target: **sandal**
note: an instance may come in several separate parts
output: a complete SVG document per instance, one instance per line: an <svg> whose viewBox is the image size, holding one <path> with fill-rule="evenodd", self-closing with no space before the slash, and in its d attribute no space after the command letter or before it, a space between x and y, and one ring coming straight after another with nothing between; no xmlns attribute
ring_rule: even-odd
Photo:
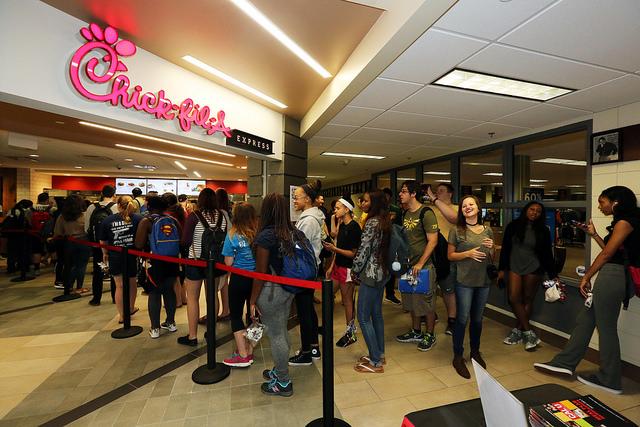
<svg viewBox="0 0 640 427"><path fill-rule="evenodd" d="M139 308L138 307L134 307L134 308L132 311L131 309L130 316L132 316L139 311Z"/></svg>
<svg viewBox="0 0 640 427"><path fill-rule="evenodd" d="M354 370L360 373L384 373L384 369L382 366L376 367L372 365L369 363L361 362L363 363L359 363L354 366Z"/></svg>
<svg viewBox="0 0 640 427"><path fill-rule="evenodd" d="M198 324L205 325L206 325L207 317L206 315L201 317L198 320Z"/></svg>
<svg viewBox="0 0 640 427"><path fill-rule="evenodd" d="M223 321L228 321L232 318L231 317L230 315L225 315L227 316L218 316L217 319L218 322Z"/></svg>
<svg viewBox="0 0 640 427"><path fill-rule="evenodd" d="M365 356L360 357L358 361L360 363L364 363L371 364L371 360L369 356L367 355L363 355ZM386 365L386 358L382 356L381 361L382 365Z"/></svg>

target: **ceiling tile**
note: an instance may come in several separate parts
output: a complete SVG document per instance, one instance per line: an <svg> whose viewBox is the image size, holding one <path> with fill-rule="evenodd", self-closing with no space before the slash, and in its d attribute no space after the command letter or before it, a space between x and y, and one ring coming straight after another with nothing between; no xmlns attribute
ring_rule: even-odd
<svg viewBox="0 0 640 427"><path fill-rule="evenodd" d="M386 110L349 106L347 106L331 120L330 124L362 126Z"/></svg>
<svg viewBox="0 0 640 427"><path fill-rule="evenodd" d="M353 140L349 139L342 141L331 148L331 151L344 153L367 154L383 156L388 156L397 155L414 148L414 145L404 144L394 144L375 142L368 140Z"/></svg>
<svg viewBox="0 0 640 427"><path fill-rule="evenodd" d="M457 134L456 136L460 136L481 139L487 142L491 140L500 140L527 130L530 128L511 126L495 123L483 123L481 125L468 129ZM490 131L494 133L492 139L489 135Z"/></svg>
<svg viewBox="0 0 640 427"><path fill-rule="evenodd" d="M562 107L550 104L542 104L532 108L514 113L495 120L496 123L506 124L516 126L529 127L534 128L546 126L585 116L591 116L592 112Z"/></svg>
<svg viewBox="0 0 640 427"><path fill-rule="evenodd" d="M315 136L308 141L308 145L309 147L314 146L320 146L325 147L330 146L334 144L340 140L342 138L328 137L323 137Z"/></svg>
<svg viewBox="0 0 640 427"><path fill-rule="evenodd" d="M387 111L370 122L368 126L378 128L399 130L403 131L427 133L446 135L455 133L467 128L472 127L482 122L433 116L392 111Z"/></svg>
<svg viewBox="0 0 640 427"><path fill-rule="evenodd" d="M550 101L550 103L568 107L597 112L640 101L640 76L634 75L626 75L626 76L583 90L566 95Z"/></svg>
<svg viewBox="0 0 640 427"><path fill-rule="evenodd" d="M563 59L518 48L494 44L484 49L461 64L461 68L533 82L573 89L580 89L592 86L624 75L624 73L571 60Z"/></svg>
<svg viewBox="0 0 640 427"><path fill-rule="evenodd" d="M499 2L495 0L459 0L449 11L434 24L435 27L471 35L477 37L494 40L524 21L556 0L521 1L515 2Z"/></svg>
<svg viewBox="0 0 640 427"><path fill-rule="evenodd" d="M508 114L537 105L538 102L519 99L511 97L484 94L470 91L432 86L427 86L393 108L394 111L424 114L462 119L482 121L489 121Z"/></svg>
<svg viewBox="0 0 640 427"><path fill-rule="evenodd" d="M504 43L603 66L633 72L640 69L640 55L630 54L637 52L637 45L640 38L640 26L637 21L640 16L640 2L636 0L603 0L595 1L573 0L563 0L500 40Z"/></svg>
<svg viewBox="0 0 640 427"><path fill-rule="evenodd" d="M415 42L382 73L383 77L413 82L429 84L450 70L487 44L486 42L468 37L456 35L439 30L430 29Z"/></svg>
<svg viewBox="0 0 640 427"><path fill-rule="evenodd" d="M476 147L477 146L486 143L486 138L478 138L455 136L447 136L430 143L429 145L435 148L450 147L457 150L464 150Z"/></svg>
<svg viewBox="0 0 640 427"><path fill-rule="evenodd" d="M328 124L315 134L314 136L323 137L343 138L359 127L357 126L353 126L332 124Z"/></svg>
<svg viewBox="0 0 640 427"><path fill-rule="evenodd" d="M413 83L405 82L378 77L355 98L351 101L350 105L361 107L377 108L388 109L397 103L418 90L424 85Z"/></svg>
<svg viewBox="0 0 640 427"><path fill-rule="evenodd" d="M395 130L364 127L359 129L349 136L349 139L358 140L367 140L390 143L411 145L416 146L440 139L442 135L414 132L407 132Z"/></svg>

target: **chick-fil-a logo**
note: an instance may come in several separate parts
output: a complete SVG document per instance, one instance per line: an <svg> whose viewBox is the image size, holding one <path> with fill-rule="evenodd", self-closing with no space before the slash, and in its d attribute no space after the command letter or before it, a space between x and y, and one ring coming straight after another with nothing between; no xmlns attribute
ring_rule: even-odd
<svg viewBox="0 0 640 427"><path fill-rule="evenodd" d="M143 88L137 84L130 92L131 84L129 79L125 74L114 75L118 72L126 72L129 68L118 58L132 56L136 53L136 45L128 40L118 40L118 34L117 30L109 26L103 30L99 25L92 23L87 27L83 27L79 32L87 42L75 52L71 60L69 69L70 77L73 87L82 95L91 100L103 102L110 102L113 106L119 105L128 109L132 108L152 114L159 119L171 120L177 119L182 130L190 131L192 124L202 127L210 135L220 131L227 137L231 137L232 133L230 128L225 125L225 111L219 110L215 116L211 116L211 109L207 106L201 106L197 104L190 98L184 99L179 105L174 103L166 97L164 90L159 90L156 94L149 92L143 93ZM101 59L106 69L102 74L95 69L100 63L99 59L95 56L88 60L84 68L86 76L93 82L99 84L107 83L112 80L110 93L98 94L92 92L85 87L80 78L80 72L81 64L85 57L96 50L101 50L107 53Z"/></svg>

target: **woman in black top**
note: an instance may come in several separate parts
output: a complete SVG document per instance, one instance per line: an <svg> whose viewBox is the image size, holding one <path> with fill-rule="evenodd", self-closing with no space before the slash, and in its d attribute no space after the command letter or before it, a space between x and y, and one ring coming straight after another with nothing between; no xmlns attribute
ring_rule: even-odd
<svg viewBox="0 0 640 427"><path fill-rule="evenodd" d="M535 363L534 367L547 372L569 375L573 375L576 367L583 357L587 349L595 328L598 329L600 360L600 368L597 373L588 375L578 375L577 379L583 383L616 394L622 393L621 378L621 358L617 327L621 304L628 301L630 296L625 273L625 258L637 263L640 258L640 212L635 194L628 188L623 186L614 186L604 190L598 199L599 209L606 216L613 215L613 220L604 239L599 236L591 220L586 228L588 233L602 249L582 278L580 285L580 291L590 304L585 304L577 318L576 325L565 348L548 363ZM590 281L597 272L598 276L593 286Z"/></svg>
<svg viewBox="0 0 640 427"><path fill-rule="evenodd" d="M553 256L549 229L545 224L545 208L540 202L532 201L525 205L519 218L512 221L506 228L504 234L499 266L501 279L507 279L509 300L517 320L516 325L503 342L509 345L518 344L524 340L525 350L530 351L534 350L540 341L530 326L529 321L532 311L534 298L543 281L543 275L546 273L550 279L555 279L557 275Z"/></svg>

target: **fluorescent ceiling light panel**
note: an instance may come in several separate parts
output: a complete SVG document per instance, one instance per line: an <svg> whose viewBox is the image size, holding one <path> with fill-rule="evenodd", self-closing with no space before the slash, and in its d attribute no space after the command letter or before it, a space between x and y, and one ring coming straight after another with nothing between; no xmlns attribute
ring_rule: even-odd
<svg viewBox="0 0 640 427"><path fill-rule="evenodd" d="M187 170L187 167L185 166L180 162L176 160L175 162L174 160L174 162L179 168L183 170Z"/></svg>
<svg viewBox="0 0 640 427"><path fill-rule="evenodd" d="M450 172L438 171L428 171L424 172L424 175L450 175Z"/></svg>
<svg viewBox="0 0 640 427"><path fill-rule="evenodd" d="M201 162L225 166L233 166L232 164L228 163L221 162L189 156L178 154L165 152L149 149L122 144L115 144L116 147L145 152L158 155L162 155Z"/></svg>
<svg viewBox="0 0 640 427"><path fill-rule="evenodd" d="M444 179L437 179L436 182L445 183L450 183L451 181L452 180Z"/></svg>
<svg viewBox="0 0 640 427"><path fill-rule="evenodd" d="M572 188L584 188L587 186L583 185L568 185L565 187Z"/></svg>
<svg viewBox="0 0 640 427"><path fill-rule="evenodd" d="M530 183L544 183L549 181L545 179L529 179Z"/></svg>
<svg viewBox="0 0 640 427"><path fill-rule="evenodd" d="M504 184L500 182L492 182L494 183L490 183L490 185L497 186L501 186Z"/></svg>
<svg viewBox="0 0 640 427"><path fill-rule="evenodd" d="M230 157L237 157L233 154L227 153L182 143L168 140L167 139L155 137L134 132L124 130L101 125L84 121L80 121L79 124L118 133L141 138L178 146L210 153L213 154ZM130 159L124 159L127 161L131 161Z"/></svg>
<svg viewBox="0 0 640 427"><path fill-rule="evenodd" d="M512 79L459 69L455 69L450 72L432 84L438 85L483 92L541 101L547 101L562 95L573 92L573 90Z"/></svg>
<svg viewBox="0 0 640 427"><path fill-rule="evenodd" d="M463 162L463 165L478 166L493 166L495 167L502 166L502 164L495 163L479 162Z"/></svg>
<svg viewBox="0 0 640 427"><path fill-rule="evenodd" d="M326 176L314 175L307 175L307 178L313 178L322 179L326 178Z"/></svg>
<svg viewBox="0 0 640 427"><path fill-rule="evenodd" d="M231 0L234 4L258 24L267 31L281 43L310 67L324 78L328 78L332 75L303 49L288 36L276 25L248 0Z"/></svg>
<svg viewBox="0 0 640 427"><path fill-rule="evenodd" d="M252 94L257 97L266 101L273 105L283 109L287 108L287 106L281 102L238 80L207 64L189 55L184 55L182 59L213 75L226 81Z"/></svg>
<svg viewBox="0 0 640 427"><path fill-rule="evenodd" d="M587 162L586 161L574 160L570 159L552 158L541 158L543 159L539 159L533 160L533 162L542 163L577 166L586 166Z"/></svg>
<svg viewBox="0 0 640 427"><path fill-rule="evenodd" d="M385 156L366 155L362 154L343 153L329 152L325 152L321 154L325 156L346 157L356 158L375 159L379 160L385 158Z"/></svg>
<svg viewBox="0 0 640 427"><path fill-rule="evenodd" d="M193 171L194 175L198 177L199 178L201 178L201 174L196 171Z"/></svg>
<svg viewBox="0 0 640 427"><path fill-rule="evenodd" d="M491 172L489 173L485 173L482 175L487 176L496 176L500 177L504 175L500 172Z"/></svg>

